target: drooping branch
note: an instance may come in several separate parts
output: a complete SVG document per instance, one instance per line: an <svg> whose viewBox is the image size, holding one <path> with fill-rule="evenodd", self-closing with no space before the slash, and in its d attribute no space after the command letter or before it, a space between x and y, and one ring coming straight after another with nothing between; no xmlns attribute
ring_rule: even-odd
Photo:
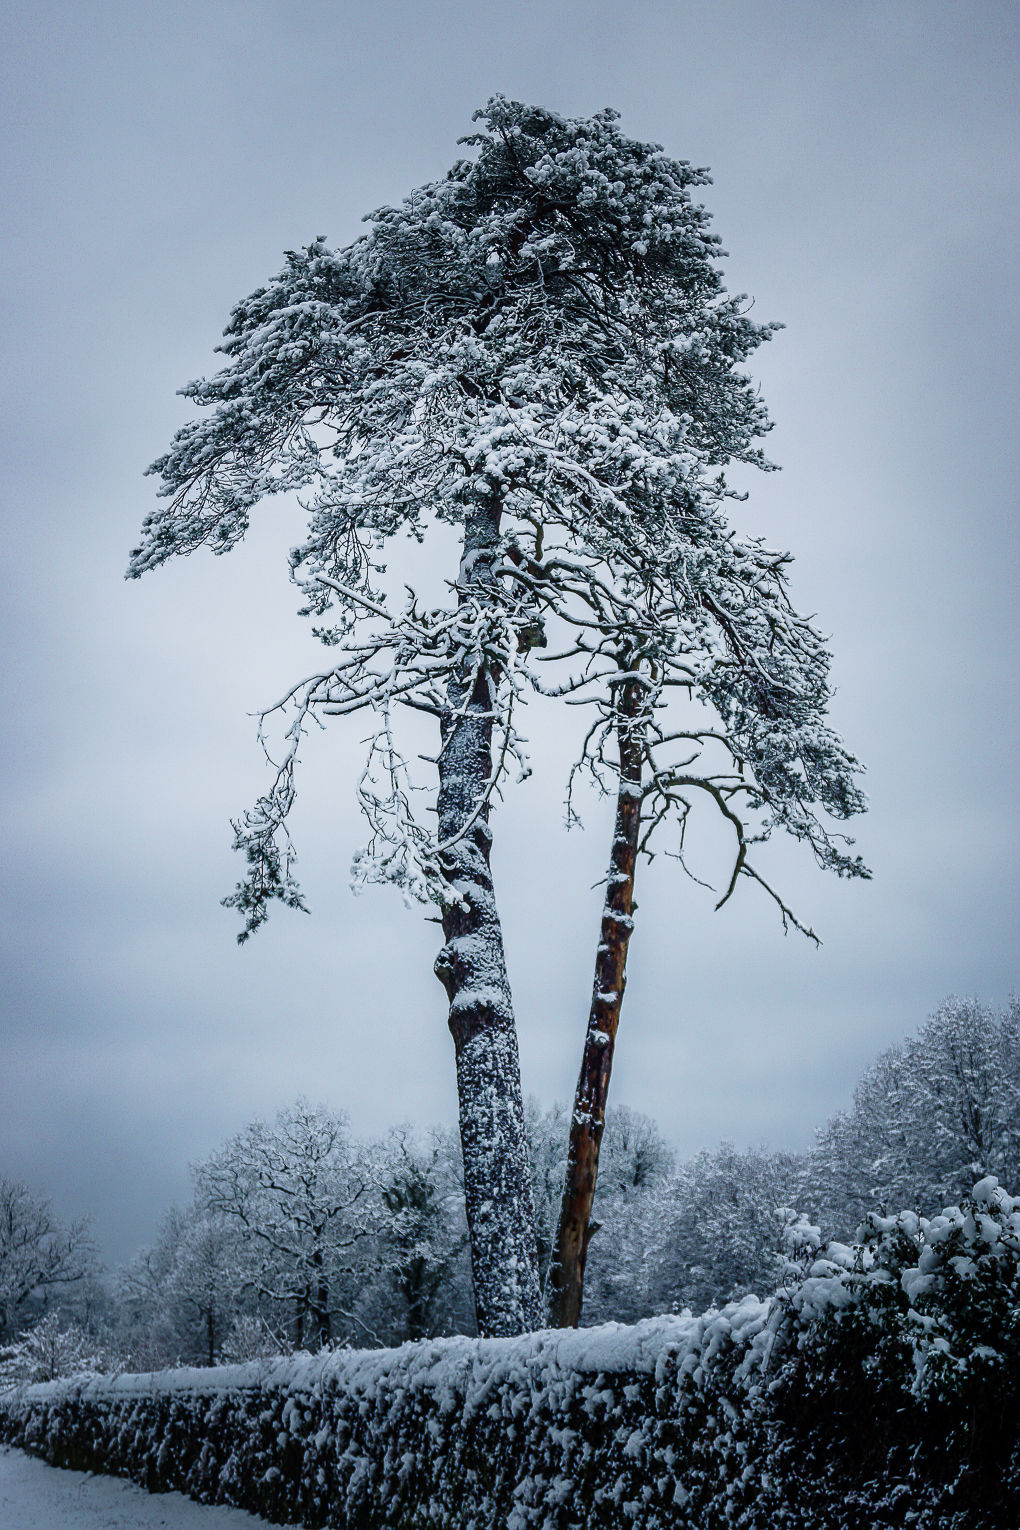
<svg viewBox="0 0 1020 1530"><path fill-rule="evenodd" d="M225 902L247 916L242 941L264 922L271 899L303 909L303 897L289 870L295 858L286 824L297 796L294 778L300 745L310 721L368 711L375 721L357 788L358 801L370 826L371 839L354 857L355 886L382 880L396 885L407 899L436 902L442 908L452 895L443 857L472 829L514 764L521 778L530 771L514 723L514 708L529 683L519 660L542 635L529 597L497 586L485 601L470 593L452 610L422 614L412 593L406 612L394 617L377 603L324 577L321 582L366 608L383 625L340 641L333 666L290 687L283 697L259 713L259 737L276 774L269 790L235 827L235 847L244 850L250 867L246 878ZM450 682L486 672L497 678L485 715L498 739L494 766L469 816L446 841L417 820L411 804L416 787L407 758L396 742L393 713L401 706L438 717L450 714ZM278 714L289 718L282 759L274 760L266 737L267 721ZM452 713L464 717L471 706L469 686Z"/></svg>

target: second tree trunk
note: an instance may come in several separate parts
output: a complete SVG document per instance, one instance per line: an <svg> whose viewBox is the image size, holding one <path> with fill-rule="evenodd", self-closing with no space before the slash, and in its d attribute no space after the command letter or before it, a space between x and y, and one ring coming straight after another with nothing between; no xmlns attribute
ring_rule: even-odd
<svg viewBox="0 0 1020 1530"><path fill-rule="evenodd" d="M619 784L614 831L587 1031L570 1126L567 1166L557 1237L549 1273L547 1300L548 1320L553 1327L576 1327L580 1318L587 1249L593 1232L592 1211L616 1037L626 980L626 963L633 922L633 889L642 807L643 723L639 718L641 683L630 681L623 684L618 702Z"/></svg>

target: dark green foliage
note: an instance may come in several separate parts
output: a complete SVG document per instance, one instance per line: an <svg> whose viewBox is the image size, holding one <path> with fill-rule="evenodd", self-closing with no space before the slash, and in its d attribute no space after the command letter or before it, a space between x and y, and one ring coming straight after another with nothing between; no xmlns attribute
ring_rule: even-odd
<svg viewBox="0 0 1020 1530"><path fill-rule="evenodd" d="M415 1374L415 1350L383 1352L370 1368L353 1356L353 1381L342 1366L323 1368L311 1387L249 1384L216 1390L216 1374L175 1391L172 1374L156 1389L117 1394L116 1388L80 1384L0 1413L0 1435L57 1465L82 1470L115 1470L155 1491L184 1490L200 1501L234 1503L277 1523L351 1527L400 1526L443 1530L539 1522L552 1527L674 1524L675 1478L667 1463L682 1434L675 1417L676 1361L665 1356L661 1386L653 1374L588 1372L550 1362L539 1339L524 1353L511 1341L489 1341L481 1354L471 1341L453 1341L439 1362L439 1385Z"/></svg>
<svg viewBox="0 0 1020 1530"><path fill-rule="evenodd" d="M870 1217L862 1229L856 1269L839 1280L852 1300L834 1303L802 1331L769 1396L769 1470L780 1491L775 1524L810 1527L900 1526L1007 1530L1020 1523L1020 1200L1004 1195L989 1176L961 1205L929 1220L906 1212L895 1218ZM792 1311L813 1297L810 1278L795 1294Z"/></svg>

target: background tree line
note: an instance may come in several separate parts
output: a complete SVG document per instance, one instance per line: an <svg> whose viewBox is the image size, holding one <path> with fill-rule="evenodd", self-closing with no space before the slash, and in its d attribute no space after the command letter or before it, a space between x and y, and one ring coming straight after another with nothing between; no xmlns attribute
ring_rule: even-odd
<svg viewBox="0 0 1020 1530"><path fill-rule="evenodd" d="M103 1274L86 1222L62 1227L45 1201L22 1186L0 1179L0 1361L9 1379L59 1374L85 1366L151 1369L180 1363L211 1364L326 1344L366 1347L476 1330L461 1157L455 1131L396 1129L381 1143L353 1138L344 1115L299 1101L268 1123L255 1120L194 1169L192 1204L167 1212L154 1243L113 1276ZM623 1106L609 1113L596 1203L597 1231L591 1243L584 1322L627 1321L688 1307L698 1311L753 1291L765 1295L782 1280L796 1231L813 1224L824 1237L851 1241L867 1211L912 1209L927 1215L960 1199L977 1179L991 1172L1011 1191L1020 1186L1020 1002L1014 997L1003 1011L970 1000L947 999L915 1035L882 1053L857 1084L851 1109L833 1115L804 1155L725 1143L678 1163L655 1121ZM555 1241L566 1156L566 1108L529 1101L526 1113L541 1278L546 1281Z"/></svg>

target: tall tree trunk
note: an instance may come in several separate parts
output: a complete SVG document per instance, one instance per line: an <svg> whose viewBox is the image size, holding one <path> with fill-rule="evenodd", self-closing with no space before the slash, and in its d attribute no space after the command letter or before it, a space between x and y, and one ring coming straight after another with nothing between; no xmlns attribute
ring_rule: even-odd
<svg viewBox="0 0 1020 1530"><path fill-rule="evenodd" d="M643 687L634 681L621 685L617 725L620 771L615 824L587 1032L570 1125L567 1164L556 1242L549 1271L547 1294L548 1321L552 1327L577 1327L581 1311L585 1265L589 1241L597 1225L592 1222L592 1211L616 1037L626 981L626 963L633 922L633 889L640 828L644 721L638 717Z"/></svg>
<svg viewBox="0 0 1020 1530"><path fill-rule="evenodd" d="M441 718L438 811L440 841L446 842L472 825L445 855L446 877L462 901L443 911L445 942L434 967L450 999L449 1025L455 1046L466 1205L478 1330L481 1335L510 1336L538 1328L542 1321L531 1184L515 1022L489 862L491 842L487 806L477 811L491 775L493 676L485 667L450 687L450 710ZM484 599L498 547L500 507L496 500L474 508L466 522L460 577L462 603L472 597Z"/></svg>

